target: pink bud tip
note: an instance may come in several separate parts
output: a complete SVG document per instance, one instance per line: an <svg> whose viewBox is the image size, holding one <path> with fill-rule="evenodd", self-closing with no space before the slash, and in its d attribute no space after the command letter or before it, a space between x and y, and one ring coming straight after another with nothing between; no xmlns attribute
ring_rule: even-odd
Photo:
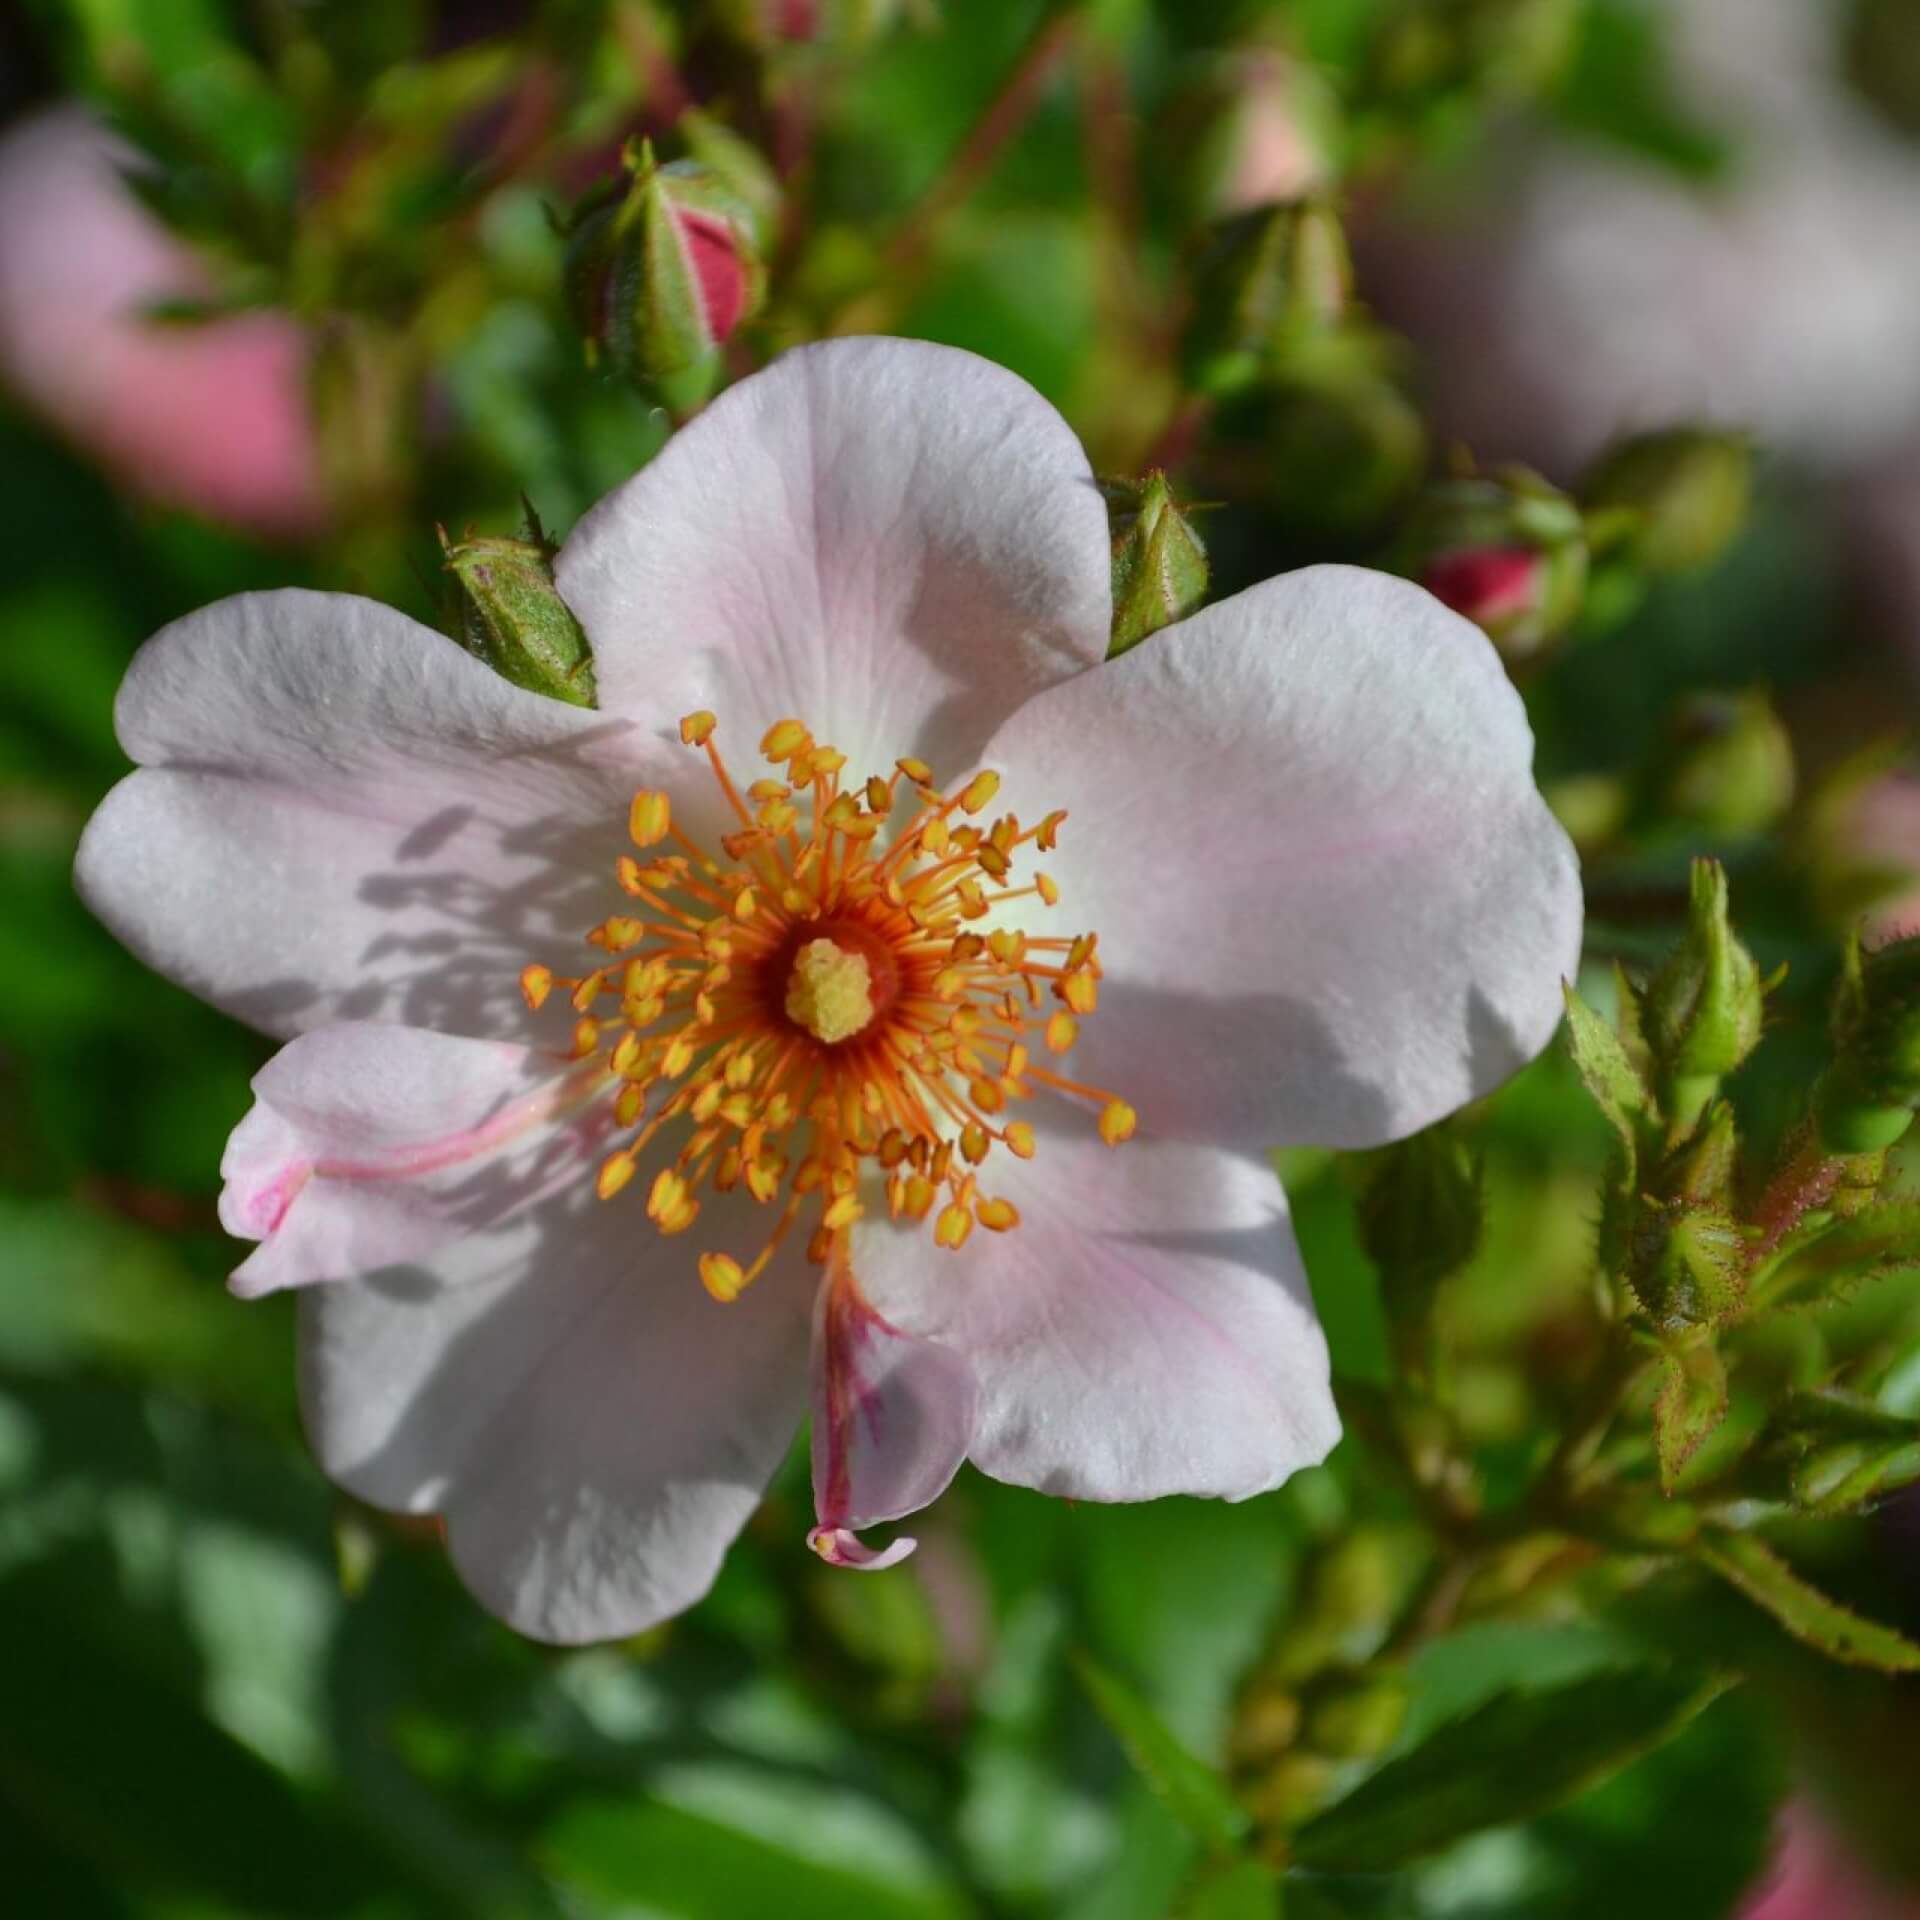
<svg viewBox="0 0 1920 1920"><path fill-rule="evenodd" d="M678 214L693 269L699 283L701 302L713 341L725 341L741 321L749 296L748 275L739 253L739 239L727 222L696 210L681 208Z"/></svg>
<svg viewBox="0 0 1920 1920"><path fill-rule="evenodd" d="M1482 625L1526 609L1536 596L1543 557L1527 548L1486 548L1462 550L1437 556L1423 572L1421 583L1445 605Z"/></svg>

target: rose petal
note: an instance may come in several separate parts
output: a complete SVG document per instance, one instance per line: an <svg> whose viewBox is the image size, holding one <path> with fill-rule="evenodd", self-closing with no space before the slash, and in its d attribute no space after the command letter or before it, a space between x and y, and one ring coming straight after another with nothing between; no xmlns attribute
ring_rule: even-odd
<svg viewBox="0 0 1920 1920"><path fill-rule="evenodd" d="M645 740L621 723L525 693L406 616L353 596L288 591L231 598L162 630L136 656L117 703L120 738L141 768L115 788L90 822L76 862L76 883L95 912L147 963L252 1025L282 1037L340 1020L376 1018L471 1035L525 1036L517 975L530 961L570 960L586 930L621 900L610 876L635 785L687 782L688 750Z"/></svg>
<svg viewBox="0 0 1920 1920"><path fill-rule="evenodd" d="M523 1048L371 1023L347 1023L296 1038L253 1081L257 1103L233 1134L222 1162L221 1218L230 1233L262 1242L232 1276L233 1291L250 1297L288 1286L336 1280L427 1255L448 1242L496 1223L541 1197L559 1180L585 1174L584 1158L607 1123L606 1101L587 1102L578 1069Z"/></svg>
<svg viewBox="0 0 1920 1920"><path fill-rule="evenodd" d="M1356 1148L1409 1134L1500 1083L1544 1047L1561 1017L1561 983L1578 965L1582 908L1575 855L1534 786L1526 716L1486 637L1410 582L1331 565L1271 580L1157 635L1119 660L1036 697L992 741L984 758L1006 775L1001 801L1027 820L1066 807L1058 854L1042 858L1064 895L1049 930L1098 929L1106 978L1071 1061L1071 1074L1127 1099L1145 1129L1249 1147L1296 1141Z"/></svg>
<svg viewBox="0 0 1920 1920"><path fill-rule="evenodd" d="M567 1645L639 1632L698 1600L787 1448L804 1408L809 1293L799 1261L775 1264L738 1301L722 1306L704 1292L695 1272L697 1251L766 1234L763 1211L713 1204L690 1235L660 1238L630 1195L601 1204L576 1184L493 1232L473 1236L419 1266L394 1268L302 1295L302 1405L313 1446L328 1474L364 1499L397 1510L444 1513L453 1562L480 1601L524 1634Z"/></svg>
<svg viewBox="0 0 1920 1920"><path fill-rule="evenodd" d="M1268 1489L1323 1457L1340 1433L1328 1385L1328 1361L1276 1176L1261 1163L1193 1144L1140 1140L1109 1150L1087 1131L1048 1128L1031 1163L996 1152L981 1170L982 1191L1014 1202L1022 1224L1000 1235L977 1228L957 1254L936 1248L927 1229L870 1218L854 1227L852 1257L870 1301L896 1329L954 1348L970 1362L980 1393L971 1459L993 1477L1072 1498L1134 1501L1178 1492L1240 1498Z"/></svg>
<svg viewBox="0 0 1920 1920"><path fill-rule="evenodd" d="M593 642L602 707L657 722L704 708L718 713L726 740L752 746L775 719L797 717L849 755L855 773L886 771L898 755L923 754L944 774L962 772L990 732L1026 695L1104 657L1111 612L1106 514L1081 447L1054 409L1015 375L964 352L900 339L847 339L794 350L722 395L638 475L582 519L559 556L556 579Z"/></svg>
<svg viewBox="0 0 1920 1920"><path fill-rule="evenodd" d="M812 1356L812 1473L818 1526L808 1537L817 1552L838 1564L871 1568L893 1564L911 1550L874 1554L852 1538L852 1531L901 1517L931 1503L947 1487L968 1451L979 1395L967 1360L949 1348L905 1334L872 1309L851 1269L837 1262L822 1281L815 1310Z"/></svg>
<svg viewBox="0 0 1920 1920"><path fill-rule="evenodd" d="M808 1544L827 1564L851 1570L870 1572L883 1571L902 1562L914 1552L918 1543L914 1536L899 1536L881 1549L868 1548L849 1528L816 1527L808 1532Z"/></svg>

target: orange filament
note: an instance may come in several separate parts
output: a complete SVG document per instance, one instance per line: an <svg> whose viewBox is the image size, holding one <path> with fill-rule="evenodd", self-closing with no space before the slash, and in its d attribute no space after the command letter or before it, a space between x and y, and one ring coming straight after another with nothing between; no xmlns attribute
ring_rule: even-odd
<svg viewBox="0 0 1920 1920"><path fill-rule="evenodd" d="M1028 1161L1039 1151L1032 1125L1006 1115L1039 1086L1091 1105L1108 1146L1132 1137L1136 1116L1122 1099L1034 1064L1033 1049L1064 1053L1097 1004L1098 937L1042 938L991 923L996 907L1017 898L1055 907L1061 890L1045 873L1015 886L1012 867L1021 848L1055 846L1064 812L1024 829L1011 813L978 827L1001 782L989 769L944 794L923 761L900 759L891 774L840 785L845 758L792 718L767 730L760 751L785 777L736 786L714 743L715 715L701 711L680 723L683 743L703 750L739 829L722 836L718 859L683 832L664 793L643 790L632 800L629 834L644 857L620 856L615 879L636 905L588 932L607 960L575 979L532 965L520 985L535 1011L559 988L575 1018L570 1054L608 1076L614 1126L632 1136L601 1163L595 1185L604 1200L623 1191L669 1126L673 1148L646 1186L646 1213L664 1235L694 1227L706 1192L742 1188L774 1217L763 1251L747 1266L718 1251L696 1256L701 1281L717 1300L734 1300L766 1267L804 1212L816 1213L808 1255L824 1263L863 1214L862 1172L873 1173L891 1218L931 1222L936 1244L958 1251L977 1225L995 1234L1018 1228L1019 1211L979 1185L997 1147Z"/></svg>

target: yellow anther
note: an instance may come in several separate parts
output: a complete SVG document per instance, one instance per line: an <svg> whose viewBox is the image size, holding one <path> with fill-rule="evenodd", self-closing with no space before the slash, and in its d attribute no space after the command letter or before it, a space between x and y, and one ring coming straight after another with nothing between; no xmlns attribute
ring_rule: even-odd
<svg viewBox="0 0 1920 1920"><path fill-rule="evenodd" d="M996 1114L1005 1108L1005 1094L997 1082L984 1079L976 1079L969 1085L969 1095L976 1107L987 1113Z"/></svg>
<svg viewBox="0 0 1920 1920"><path fill-rule="evenodd" d="M1131 1106L1116 1098L1108 1101L1099 1118L1099 1131L1102 1139L1108 1146L1116 1146L1133 1137L1137 1124L1137 1114Z"/></svg>
<svg viewBox="0 0 1920 1920"><path fill-rule="evenodd" d="M983 770L974 776L961 793L960 804L963 810L970 814L978 814L991 802L1000 789L1000 774L991 770Z"/></svg>
<svg viewBox="0 0 1920 1920"><path fill-rule="evenodd" d="M991 1142L985 1127L977 1121L969 1121L962 1131L960 1142L962 1155L971 1164L978 1165L987 1157Z"/></svg>
<svg viewBox="0 0 1920 1920"><path fill-rule="evenodd" d="M638 944L645 937L645 926L639 919L628 916L612 916L596 931L599 937L596 941L591 934L588 938L614 952L624 951Z"/></svg>
<svg viewBox="0 0 1920 1920"><path fill-rule="evenodd" d="M661 1061L661 1072L667 1078L677 1078L683 1075L692 1064L697 1050L695 1041L683 1032L674 1036L667 1046Z"/></svg>
<svg viewBox="0 0 1920 1920"><path fill-rule="evenodd" d="M778 763L792 758L810 747L812 737L809 729L797 719L789 718L780 721L767 730L760 743L760 751L769 762Z"/></svg>
<svg viewBox="0 0 1920 1920"><path fill-rule="evenodd" d="M772 779L761 779L753 782L747 789L748 797L759 803L789 799L793 790L787 783Z"/></svg>
<svg viewBox="0 0 1920 1920"><path fill-rule="evenodd" d="M636 845L643 847L652 846L666 837L670 829L671 813L669 798L665 793L655 790L641 790L635 794L630 808L629 823L630 836Z"/></svg>
<svg viewBox="0 0 1920 1920"><path fill-rule="evenodd" d="M1070 1050L1077 1040L1078 1024L1071 1015L1063 1011L1052 1014L1046 1024L1044 1036L1047 1047L1054 1053L1064 1053Z"/></svg>
<svg viewBox="0 0 1920 1920"><path fill-rule="evenodd" d="M574 1027L572 1041L572 1057L579 1059L589 1058L598 1048L599 1024L591 1019L581 1019Z"/></svg>
<svg viewBox="0 0 1920 1920"><path fill-rule="evenodd" d="M1010 1122L1005 1129L1004 1136L1006 1145L1015 1156L1022 1159L1033 1159L1036 1149L1034 1129L1027 1122Z"/></svg>
<svg viewBox="0 0 1920 1920"><path fill-rule="evenodd" d="M748 1282L746 1272L736 1260L726 1254L704 1253L698 1259L698 1270L703 1285L715 1300L724 1304L736 1300Z"/></svg>
<svg viewBox="0 0 1920 1920"><path fill-rule="evenodd" d="M731 908L734 919L743 923L752 920L757 910L756 897L751 887L742 887L735 896Z"/></svg>
<svg viewBox="0 0 1920 1920"><path fill-rule="evenodd" d="M522 971L519 982L522 994L530 1010L537 1011L543 1006L551 991L554 981L552 970L547 966L535 964L527 967Z"/></svg>
<svg viewBox="0 0 1920 1920"><path fill-rule="evenodd" d="M669 1213L656 1219L656 1227L665 1236L676 1235L689 1229L698 1217L701 1207L699 1200L689 1199Z"/></svg>
<svg viewBox="0 0 1920 1920"><path fill-rule="evenodd" d="M829 1204L822 1218L822 1224L827 1230L836 1232L851 1225L861 1218L864 1210L854 1195L850 1192L841 1195Z"/></svg>
<svg viewBox="0 0 1920 1920"><path fill-rule="evenodd" d="M888 782L876 774L868 779L865 788L866 801L871 814L884 815L891 811L893 800L892 790Z"/></svg>
<svg viewBox="0 0 1920 1920"><path fill-rule="evenodd" d="M832 1046L861 1032L874 1019L871 970L865 956L842 948L829 938L810 941L795 955L785 997L786 1016L823 1043Z"/></svg>
<svg viewBox="0 0 1920 1920"><path fill-rule="evenodd" d="M1023 1044L1016 1042L1009 1047L1002 1075L1003 1081L1016 1081L1026 1073L1030 1057L1028 1048Z"/></svg>
<svg viewBox="0 0 1920 1920"><path fill-rule="evenodd" d="M990 845L982 845L975 855L977 863L984 872L997 881L1005 882L1010 872L1011 864L1005 853Z"/></svg>
<svg viewBox="0 0 1920 1920"><path fill-rule="evenodd" d="M623 1127L632 1126L638 1118L644 1106L648 1089L644 1085L630 1084L623 1087L614 1104L615 1123Z"/></svg>
<svg viewBox="0 0 1920 1920"><path fill-rule="evenodd" d="M1091 971L1082 968L1065 976L1057 985L1057 992L1071 1010L1082 1015L1093 1013L1097 1005L1097 983Z"/></svg>
<svg viewBox="0 0 1920 1920"><path fill-rule="evenodd" d="M1006 1232L1020 1225L1020 1215L1012 1203L1002 1198L980 1199L976 1206L976 1215L981 1226L995 1232Z"/></svg>
<svg viewBox="0 0 1920 1920"><path fill-rule="evenodd" d="M921 786L929 785L932 780L932 771L925 761L912 757L899 757L895 763L897 769L908 779Z"/></svg>
<svg viewBox="0 0 1920 1920"><path fill-rule="evenodd" d="M735 1055L727 1061L724 1073L726 1083L730 1089L738 1090L749 1086L756 1074L757 1065L753 1054L743 1052Z"/></svg>
<svg viewBox="0 0 1920 1920"><path fill-rule="evenodd" d="M833 747L823 745L814 747L811 751L812 770L816 776L834 774L845 768L847 756Z"/></svg>
<svg viewBox="0 0 1920 1920"><path fill-rule="evenodd" d="M1036 871L1034 875L1034 885L1044 903L1050 907L1058 904L1061 896L1057 883L1046 872Z"/></svg>
<svg viewBox="0 0 1920 1920"><path fill-rule="evenodd" d="M685 1205L689 1196L685 1181L672 1168L663 1168L657 1175L650 1190L646 1209L649 1217L658 1220L666 1218Z"/></svg>
<svg viewBox="0 0 1920 1920"><path fill-rule="evenodd" d="M636 1163L631 1155L623 1152L609 1157L599 1168L596 1183L596 1193L601 1200L608 1200L621 1191L632 1179L636 1170Z"/></svg>
<svg viewBox="0 0 1920 1920"><path fill-rule="evenodd" d="M716 714L707 710L699 710L684 717L680 724L680 736L684 744L695 746L704 745L714 732L717 724Z"/></svg>
<svg viewBox="0 0 1920 1920"><path fill-rule="evenodd" d="M1045 816L1036 833L1036 845L1043 851L1052 851L1056 847L1059 830L1069 816L1065 810L1057 810Z"/></svg>
<svg viewBox="0 0 1920 1920"><path fill-rule="evenodd" d="M1026 957L1027 937L1024 933L1003 928L994 930L987 936L986 945L994 959L1004 967L1016 967Z"/></svg>
<svg viewBox="0 0 1920 1920"><path fill-rule="evenodd" d="M935 1223L935 1240L941 1246L956 1251L963 1246L973 1227L973 1215L967 1208L957 1203L953 1203L942 1209Z"/></svg>
<svg viewBox="0 0 1920 1920"><path fill-rule="evenodd" d="M950 845L951 837L950 829L944 816L937 816L927 822L920 832L921 845L928 855L938 857L946 853Z"/></svg>

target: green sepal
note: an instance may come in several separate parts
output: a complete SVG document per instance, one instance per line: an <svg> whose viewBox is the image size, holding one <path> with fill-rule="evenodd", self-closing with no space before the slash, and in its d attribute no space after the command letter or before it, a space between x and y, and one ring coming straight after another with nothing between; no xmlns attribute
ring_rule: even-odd
<svg viewBox="0 0 1920 1920"><path fill-rule="evenodd" d="M1678 948L1650 982L1641 1001L1645 1035L1662 1086L1670 1121L1690 1131L1722 1078L1735 1070L1757 1046L1763 1023L1763 996L1758 967L1729 924L1726 872L1715 860L1696 860L1691 871L1688 927Z"/></svg>
<svg viewBox="0 0 1920 1920"><path fill-rule="evenodd" d="M1306 201L1259 208L1230 218L1211 228L1193 271L1193 313L1182 344L1182 372L1188 387L1219 398L1250 387L1340 327L1352 300L1352 264L1339 217L1323 202Z"/></svg>
<svg viewBox="0 0 1920 1920"><path fill-rule="evenodd" d="M1653 1429L1663 1491L1672 1494L1685 1467L1724 1420L1730 1402L1725 1365L1710 1339L1696 1337L1663 1343L1663 1377L1653 1405Z"/></svg>
<svg viewBox="0 0 1920 1920"><path fill-rule="evenodd" d="M1112 624L1108 658L1118 657L1153 633L1185 617L1203 602L1208 586L1209 564L1204 543L1174 498L1164 472L1152 471L1141 482L1103 481L1099 485L1108 508L1111 544Z"/></svg>
<svg viewBox="0 0 1920 1920"><path fill-rule="evenodd" d="M1808 1218L1795 1228L1749 1277L1750 1293L1770 1309L1813 1306L1845 1295L1867 1282L1920 1271L1920 1204L1872 1205L1852 1214L1829 1210Z"/></svg>
<svg viewBox="0 0 1920 1920"><path fill-rule="evenodd" d="M439 530L444 569L452 581L449 630L460 644L512 684L575 705L591 707L597 698L593 662L587 636L555 588L552 567L553 548L530 510L525 538L471 536L455 542Z"/></svg>

